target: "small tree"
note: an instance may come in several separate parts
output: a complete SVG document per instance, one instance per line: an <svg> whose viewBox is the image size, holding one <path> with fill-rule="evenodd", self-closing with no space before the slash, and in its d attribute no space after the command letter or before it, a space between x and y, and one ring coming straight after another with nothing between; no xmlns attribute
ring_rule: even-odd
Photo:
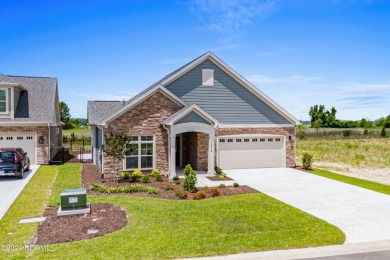
<svg viewBox="0 0 390 260"><path fill-rule="evenodd" d="M68 106L65 102L61 101L59 104L60 112L60 119L65 125L64 124L64 129L69 129L71 128L70 121L71 116L70 114L70 110Z"/></svg>
<svg viewBox="0 0 390 260"><path fill-rule="evenodd" d="M185 178L183 182L183 188L191 192L195 192L195 185L197 181L197 177L196 176L197 172L194 170L193 169L190 164L189 164L185 166L184 170Z"/></svg>
<svg viewBox="0 0 390 260"><path fill-rule="evenodd" d="M317 120L313 122L311 126L314 128L315 128L316 132L317 137L318 135L319 129L320 129L322 125L322 121L319 119L317 119Z"/></svg>
<svg viewBox="0 0 390 260"><path fill-rule="evenodd" d="M302 160L303 166L304 169L309 170L312 168L313 158L313 156L307 153L306 152L303 156Z"/></svg>
<svg viewBox="0 0 390 260"><path fill-rule="evenodd" d="M114 134L110 133L110 135L106 140L104 146L103 144L103 149L104 155L108 157L112 157L114 160L115 166L115 170L114 181L115 181L119 178L118 171L118 165L121 160L127 155L131 154L135 149L136 148L132 145L128 145L131 140L131 136L122 132L118 134Z"/></svg>
<svg viewBox="0 0 390 260"><path fill-rule="evenodd" d="M385 138L388 136L386 130L384 126L381 130L381 135L384 139Z"/></svg>

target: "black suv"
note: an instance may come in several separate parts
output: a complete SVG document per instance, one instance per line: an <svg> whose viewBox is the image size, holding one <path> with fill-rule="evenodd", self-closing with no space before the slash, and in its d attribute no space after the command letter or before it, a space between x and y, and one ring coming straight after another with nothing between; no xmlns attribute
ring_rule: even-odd
<svg viewBox="0 0 390 260"><path fill-rule="evenodd" d="M25 152L20 148L0 148L0 176L16 176L18 179L22 179L24 176L24 171L29 171L30 167L30 160L28 157L26 152Z"/></svg>

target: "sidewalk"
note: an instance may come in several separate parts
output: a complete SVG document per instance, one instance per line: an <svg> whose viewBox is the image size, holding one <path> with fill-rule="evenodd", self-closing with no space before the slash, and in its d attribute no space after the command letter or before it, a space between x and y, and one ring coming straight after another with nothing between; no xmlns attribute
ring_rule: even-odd
<svg viewBox="0 0 390 260"><path fill-rule="evenodd" d="M271 260L303 259L321 257L344 255L373 252L381 251L390 250L390 239L385 241L370 242L360 243L355 243L340 245L307 248L301 249L293 249L281 250L269 251L246 253L235 254L231 255L217 256L208 257L192 258L188 258L186 259L213 260L219 259L228 260L259 260L264 259Z"/></svg>

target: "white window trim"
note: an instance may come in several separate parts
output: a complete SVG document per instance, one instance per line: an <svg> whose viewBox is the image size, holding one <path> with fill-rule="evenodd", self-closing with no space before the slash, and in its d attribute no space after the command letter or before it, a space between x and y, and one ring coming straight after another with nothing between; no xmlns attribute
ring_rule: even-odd
<svg viewBox="0 0 390 260"><path fill-rule="evenodd" d="M152 154L153 160L152 164L153 163L152 167L144 168L138 167L140 168L126 168L126 157L131 157L126 155L123 161L123 170L125 171L144 170L151 170L154 168L156 168L156 136L154 135L131 135L135 137L136 136L138 137L138 141L132 141L128 143L131 144L137 144L138 146L138 156L137 154L138 160L138 166L141 166L141 144L150 143L154 144L153 145L153 156ZM141 141L141 136L152 136L154 140L150 141Z"/></svg>
<svg viewBox="0 0 390 260"><path fill-rule="evenodd" d="M6 88L0 87L0 91L1 90L5 91L5 102L6 111L4 112L0 112L0 114L9 114L9 101L8 92L8 88ZM4 101L0 101L3 102L4 102Z"/></svg>

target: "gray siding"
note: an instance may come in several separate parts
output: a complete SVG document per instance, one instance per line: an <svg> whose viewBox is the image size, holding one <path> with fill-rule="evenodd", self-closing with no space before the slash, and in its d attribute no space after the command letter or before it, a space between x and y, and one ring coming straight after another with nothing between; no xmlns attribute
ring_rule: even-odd
<svg viewBox="0 0 390 260"><path fill-rule="evenodd" d="M202 117L196 113L194 112L190 112L189 114L182 118L174 124L177 124L188 123L192 122L208 124L210 125L210 123Z"/></svg>
<svg viewBox="0 0 390 260"><path fill-rule="evenodd" d="M165 87L172 92L189 105L196 104L204 110L222 123L227 124L290 124L290 122L258 98L230 76L208 59L190 71ZM214 69L214 86L202 86L202 69Z"/></svg>

